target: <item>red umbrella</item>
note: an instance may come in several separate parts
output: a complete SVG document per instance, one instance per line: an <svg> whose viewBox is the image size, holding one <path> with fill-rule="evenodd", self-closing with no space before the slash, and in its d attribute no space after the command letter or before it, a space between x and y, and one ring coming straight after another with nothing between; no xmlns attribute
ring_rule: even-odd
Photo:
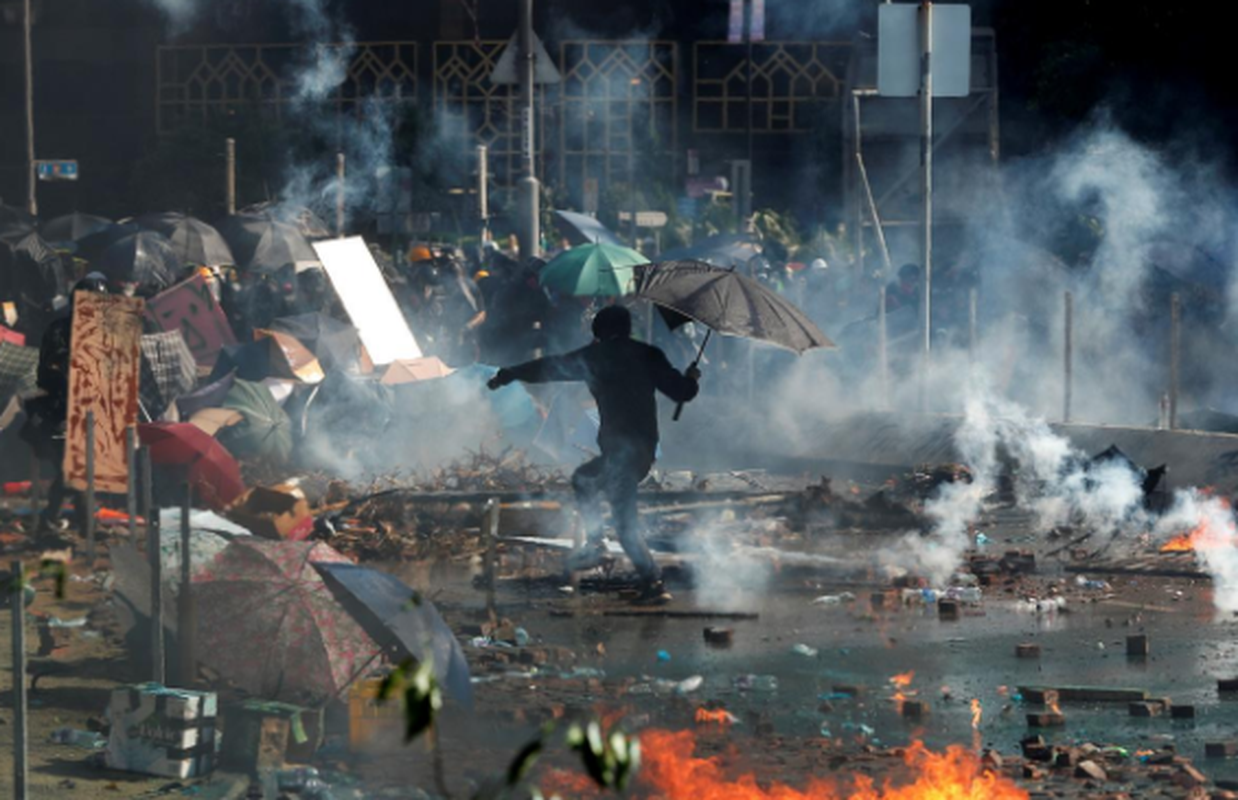
<svg viewBox="0 0 1238 800"><path fill-rule="evenodd" d="M245 487L236 461L223 445L197 426L187 423L173 423L160 422L139 425L140 444L150 447L152 464L187 468L187 478L194 487L196 495L204 505L215 510L222 510L244 493Z"/></svg>
<svg viewBox="0 0 1238 800"><path fill-rule="evenodd" d="M341 692L379 656L380 648L338 602L313 565L317 563L352 563L324 543L276 541L240 536L217 555L212 563L193 578L193 591L198 610L197 647L202 662L247 691L260 697L298 702L327 699Z"/></svg>

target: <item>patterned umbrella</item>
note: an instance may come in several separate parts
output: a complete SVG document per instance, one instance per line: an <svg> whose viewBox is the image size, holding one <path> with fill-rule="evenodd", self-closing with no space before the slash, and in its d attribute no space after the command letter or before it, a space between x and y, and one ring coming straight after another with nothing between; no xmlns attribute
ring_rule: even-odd
<svg viewBox="0 0 1238 800"><path fill-rule="evenodd" d="M380 648L337 602L312 563L351 563L344 557L323 543L253 540L233 541L210 566L194 577L193 589L199 613L197 648L202 662L247 691L264 698L300 702L325 700L348 687L380 653Z"/></svg>
<svg viewBox="0 0 1238 800"><path fill-rule="evenodd" d="M194 488L195 496L202 505L215 510L223 510L245 491L239 467L229 452L211 436L196 426L188 423L175 423L160 422L138 425L141 444L150 447L152 464L185 468L186 478Z"/></svg>

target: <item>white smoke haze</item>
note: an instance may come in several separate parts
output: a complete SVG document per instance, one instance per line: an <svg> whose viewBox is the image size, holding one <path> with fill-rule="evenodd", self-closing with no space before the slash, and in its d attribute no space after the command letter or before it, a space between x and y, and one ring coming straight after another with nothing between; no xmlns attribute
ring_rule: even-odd
<svg viewBox="0 0 1238 800"><path fill-rule="evenodd" d="M199 16L200 10L200 0L148 0L163 13L167 21L169 34L174 36L189 29Z"/></svg>
<svg viewBox="0 0 1238 800"><path fill-rule="evenodd" d="M1196 554L1213 579L1213 603L1217 611L1224 614L1238 613L1238 532L1230 502L1195 489L1176 492L1172 508L1155 524L1154 539L1159 542L1183 534L1198 530L1200 539Z"/></svg>

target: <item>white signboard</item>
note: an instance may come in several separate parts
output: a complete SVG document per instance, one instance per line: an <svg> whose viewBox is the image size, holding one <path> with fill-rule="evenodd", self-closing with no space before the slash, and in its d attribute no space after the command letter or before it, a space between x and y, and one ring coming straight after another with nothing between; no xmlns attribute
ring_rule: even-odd
<svg viewBox="0 0 1238 800"><path fill-rule="evenodd" d="M918 95L921 82L921 50L919 32L921 9L917 3L884 3L879 6L878 49L878 93L885 97L913 97ZM934 97L966 97L970 91L971 43L971 8L966 5L933 3L932 8L932 51L931 66Z"/></svg>
<svg viewBox="0 0 1238 800"><path fill-rule="evenodd" d="M316 242L312 244L336 292L355 327L374 364L385 365L400 359L413 359L421 357L422 353L372 255L361 236Z"/></svg>

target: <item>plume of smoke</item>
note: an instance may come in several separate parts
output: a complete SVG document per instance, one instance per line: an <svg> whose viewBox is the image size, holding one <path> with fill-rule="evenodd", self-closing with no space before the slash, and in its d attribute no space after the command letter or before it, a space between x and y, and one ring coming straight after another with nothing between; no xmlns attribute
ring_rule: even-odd
<svg viewBox="0 0 1238 800"><path fill-rule="evenodd" d="M189 29L194 22L199 18L202 10L200 0L148 0L163 13L167 21L168 31L171 35L176 35Z"/></svg>
<svg viewBox="0 0 1238 800"><path fill-rule="evenodd" d="M1154 535L1157 542L1185 532L1196 531L1200 538L1196 554L1213 579L1213 603L1218 612L1231 614L1238 611L1238 534L1232 509L1228 502L1195 489L1176 492L1171 509L1155 524Z"/></svg>

